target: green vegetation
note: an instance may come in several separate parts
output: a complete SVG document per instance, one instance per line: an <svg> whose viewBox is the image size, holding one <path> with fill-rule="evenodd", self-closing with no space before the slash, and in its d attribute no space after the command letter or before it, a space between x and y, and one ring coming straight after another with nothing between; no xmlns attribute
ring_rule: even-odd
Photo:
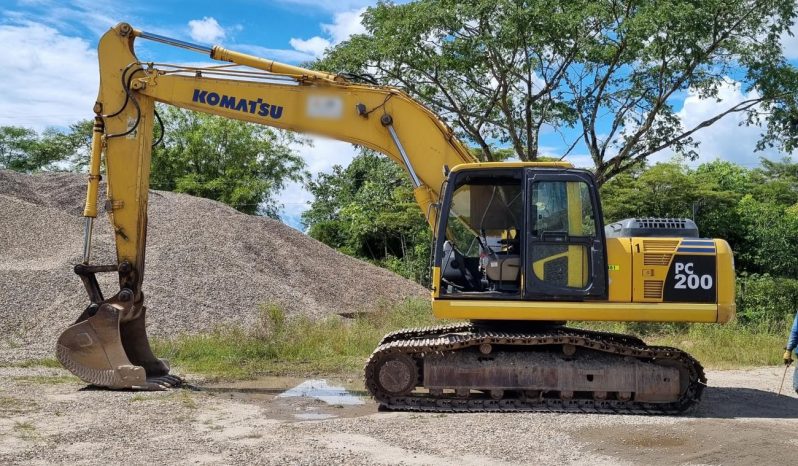
<svg viewBox="0 0 798 466"><path fill-rule="evenodd" d="M798 13L793 0L754 2L748 0L696 1L676 0L593 1L509 0L421 0L405 3L381 2L363 13L364 32L328 50L316 67L355 74L372 73L379 83L399 86L453 124L459 137L478 149L483 160L500 160L497 149L510 148L520 160L535 160L544 153L545 127L562 129L563 147L586 152L592 157L599 183L611 179L665 148L696 158L694 132L725 118L739 118L768 125L759 147L777 146L790 153L798 142L796 119L798 70L785 59L779 36L790 27ZM716 97L729 86L729 75L742 84L742 90L756 89L749 99L732 106L719 105L715 113L689 127L678 114L679 96L688 91L706 98Z"/></svg>
<svg viewBox="0 0 798 466"><path fill-rule="evenodd" d="M54 385L74 383L81 383L80 379L71 375L59 375L57 376L19 376L13 377L14 381L28 384L45 385Z"/></svg>
<svg viewBox="0 0 798 466"><path fill-rule="evenodd" d="M698 225L702 236L727 239L734 250L737 269L740 274L764 274L798 279L798 172L798 164L787 158L780 161L762 159L760 168L749 169L724 160L705 163L693 169L679 162L660 163L650 167L640 166L609 181L602 188L602 205L607 223L633 216L668 216L693 218Z"/></svg>
<svg viewBox="0 0 798 466"><path fill-rule="evenodd" d="M184 371L201 374L218 379L247 379L265 375L309 376L319 374L359 377L365 361L386 333L403 328L441 323L432 319L428 302L411 301L395 309L364 315L351 320L334 318L315 322L305 318L289 319L276 307L265 307L257 324L250 330L226 326L206 335L186 335L167 340L154 340L155 351ZM724 369L776 364L781 361L781 348L787 324L747 325L736 323L726 325L706 324L654 324L581 322L573 325L578 327L638 335L649 344L678 347L689 352L708 369Z"/></svg>
<svg viewBox="0 0 798 466"><path fill-rule="evenodd" d="M83 166L80 153L86 153L90 145L92 126L93 122L89 120L84 120L71 125L67 131L59 131L53 128L47 129L39 133L32 129L23 127L5 126L0 127L0 169L7 169L24 172L31 172L46 169L53 170L62 169L68 166Z"/></svg>
<svg viewBox="0 0 798 466"><path fill-rule="evenodd" d="M660 324L605 322L581 322L571 324L578 327L640 336L648 345L669 346L679 348L689 353L708 369L730 369L781 364L782 350L790 324L777 322L743 324L738 321L728 324Z"/></svg>
<svg viewBox="0 0 798 466"><path fill-rule="evenodd" d="M37 406L33 401L25 400L7 396L0 396L0 418L16 416L17 415L27 413L34 410Z"/></svg>
<svg viewBox="0 0 798 466"><path fill-rule="evenodd" d="M163 141L152 150L151 188L186 193L223 202L245 213L267 215L275 218L280 207L276 202L276 197L288 181L303 182L306 178L305 163L288 145L304 141L290 134L263 126L166 106L158 106L165 128ZM0 126L0 168L30 173L40 171L82 171L86 169L90 151L93 121L83 120L62 131L50 128L40 132L27 128L8 126ZM161 132L156 129L156 138Z"/></svg>
<svg viewBox="0 0 798 466"><path fill-rule="evenodd" d="M409 301L391 311L386 309L371 314L365 314L354 319L331 318L320 321L313 321L307 318L287 319L281 310L273 306L265 307L256 325L250 330L233 327L223 327L209 334L199 335L186 335L168 340L154 340L154 351L183 370L225 379L244 379L262 375L354 374L360 372L367 357L374 349L384 334L396 329L430 324L432 320L429 304L423 301Z"/></svg>
<svg viewBox="0 0 798 466"><path fill-rule="evenodd" d="M54 358L43 358L39 359L31 359L15 363L10 367L20 367L24 368L35 367L58 368L61 368L62 366L58 360Z"/></svg>
<svg viewBox="0 0 798 466"><path fill-rule="evenodd" d="M738 276L737 291L738 318L741 324L759 326L767 323L791 320L798 308L798 164L788 158L781 161L761 160L761 167L750 169L722 160L706 163L692 169L679 162L662 163L649 167L638 167L611 180L602 186L602 203L607 223L627 217L642 216L670 216L694 218L703 237L725 238L734 250L736 271Z"/></svg>
<svg viewBox="0 0 798 466"><path fill-rule="evenodd" d="M27 421L15 421L13 427L13 431L21 438L25 440L35 440L38 436L35 426L31 422Z"/></svg>
<svg viewBox="0 0 798 466"><path fill-rule="evenodd" d="M385 157L364 150L345 168L336 165L331 173L321 173L307 185L315 200L302 217L310 236L346 254L361 258L425 285L429 283L429 261L431 234L423 213L419 210L406 174L401 167Z"/></svg>
<svg viewBox="0 0 798 466"><path fill-rule="evenodd" d="M280 206L276 204L276 197L288 181L303 181L306 177L304 161L288 147L290 142L300 142L300 139L267 127L162 105L158 110L162 115L165 127L163 142L153 149L151 184L153 189L180 192L223 202L245 213L267 215L276 218Z"/></svg>

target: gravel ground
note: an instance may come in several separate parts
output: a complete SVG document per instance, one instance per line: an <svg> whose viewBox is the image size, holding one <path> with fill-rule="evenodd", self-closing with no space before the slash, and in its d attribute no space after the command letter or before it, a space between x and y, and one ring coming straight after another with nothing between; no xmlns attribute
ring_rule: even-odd
<svg viewBox="0 0 798 466"><path fill-rule="evenodd" d="M696 413L678 417L541 414L457 414L379 413L371 401L359 406L331 406L315 400L274 398L296 380L269 379L259 382L206 386L195 380L200 389L153 393L117 392L87 389L61 369L0 368L0 464L32 463L37 464L165 463L198 464L459 464L762 464L793 464L797 445L794 433L798 425L798 400L794 393L780 397L775 394L783 371L775 366L750 370L708 372L710 385ZM297 413L336 416L326 420L298 421Z"/></svg>
<svg viewBox="0 0 798 466"><path fill-rule="evenodd" d="M303 314L314 318L345 312L366 312L413 297L427 298L427 290L388 271L344 255L275 220L242 214L220 203L181 194L153 191L150 195L146 277L143 285L148 308L149 334L159 336L206 331L223 324L251 325L256 319L262 303L275 303L291 315ZM51 356L58 333L75 320L89 302L79 279L71 268L82 259L82 205L85 198L85 176L67 173L27 175L0 170L0 362ZM106 216L101 216L95 231L92 263L115 264L111 231ZM119 290L112 273L98 277L107 296Z"/></svg>

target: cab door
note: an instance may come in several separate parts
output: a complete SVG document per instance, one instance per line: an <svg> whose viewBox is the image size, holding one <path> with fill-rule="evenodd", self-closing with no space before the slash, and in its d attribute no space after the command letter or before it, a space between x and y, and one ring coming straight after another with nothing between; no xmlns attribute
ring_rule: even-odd
<svg viewBox="0 0 798 466"><path fill-rule="evenodd" d="M531 168L526 171L526 238L524 255L525 271L524 298L532 300L579 300L587 298L607 299L606 251L602 215L594 178L589 172L577 170L544 170Z"/></svg>

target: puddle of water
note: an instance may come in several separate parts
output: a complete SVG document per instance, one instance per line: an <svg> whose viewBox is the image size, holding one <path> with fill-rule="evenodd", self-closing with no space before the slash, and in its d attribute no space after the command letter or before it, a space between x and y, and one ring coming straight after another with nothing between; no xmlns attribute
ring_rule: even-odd
<svg viewBox="0 0 798 466"><path fill-rule="evenodd" d="M317 399L332 405L346 405L348 406L365 404L362 399L349 393L344 387L333 386L323 379L317 380L308 380L278 395L277 398L300 397Z"/></svg>

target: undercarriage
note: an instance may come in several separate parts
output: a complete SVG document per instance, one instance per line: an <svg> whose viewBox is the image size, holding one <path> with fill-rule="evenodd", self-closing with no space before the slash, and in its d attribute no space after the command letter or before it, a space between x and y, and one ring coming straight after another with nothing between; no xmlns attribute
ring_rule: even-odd
<svg viewBox="0 0 798 466"><path fill-rule="evenodd" d="M654 414L675 414L684 412L699 402L706 380L702 366L688 354L675 348L648 346L641 340L630 336L557 326L528 327L523 331L505 331L506 322L493 329L488 325L464 324L403 330L386 335L367 363L365 369L366 387L384 409L444 412L478 412L489 411L508 412L531 411Z"/></svg>

